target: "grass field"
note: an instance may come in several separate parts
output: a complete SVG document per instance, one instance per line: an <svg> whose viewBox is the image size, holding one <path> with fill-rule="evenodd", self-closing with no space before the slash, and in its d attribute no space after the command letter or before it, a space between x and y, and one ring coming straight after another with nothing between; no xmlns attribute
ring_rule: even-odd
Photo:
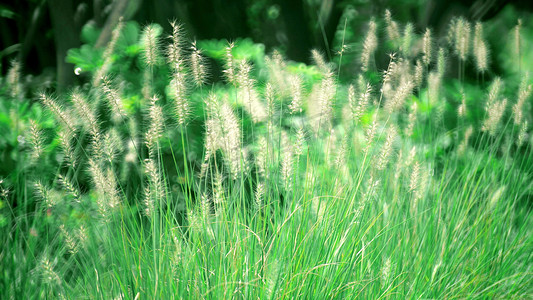
<svg viewBox="0 0 533 300"><path fill-rule="evenodd" d="M482 23L473 24L461 18L453 19L447 38L438 38L430 30L416 34L411 25L399 24L387 13L378 20L370 20L354 63L360 71L347 81L339 78L349 50L343 45L331 63L319 51L312 51L314 66L287 61L278 52L252 59L235 44L227 44L210 58L200 46L186 42L184 33L173 23L174 32L162 34L160 25L146 25L129 47L121 45L124 32L131 32L130 23L118 27L96 66L76 69L86 83L62 95L43 90L28 96L17 61L1 83L2 163L11 170L0 183L0 299L59 298L80 299L279 299L378 299L533 298L532 267L533 144L531 137L531 80L520 58L532 49L522 39L521 24L508 29L509 48L517 45L509 63L518 67L514 78L501 78L489 69L501 60L485 40Z"/></svg>

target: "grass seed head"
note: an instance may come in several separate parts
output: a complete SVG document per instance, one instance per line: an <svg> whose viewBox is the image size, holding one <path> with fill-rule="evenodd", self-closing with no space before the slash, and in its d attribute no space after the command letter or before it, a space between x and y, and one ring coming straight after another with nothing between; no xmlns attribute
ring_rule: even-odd
<svg viewBox="0 0 533 300"><path fill-rule="evenodd" d="M331 73L331 69L327 62L326 61L323 55L319 50L315 49L313 49L312 51L311 49L312 59L313 61L323 75L326 76Z"/></svg>
<svg viewBox="0 0 533 300"><path fill-rule="evenodd" d="M236 83L236 64L235 59L232 52L234 47L235 46L233 42L229 43L228 42L228 46L225 49L225 64L223 72L225 76L228 83L235 85Z"/></svg>
<svg viewBox="0 0 533 300"><path fill-rule="evenodd" d="M522 20L520 19L518 19L517 24L514 29L513 35L514 43L513 42L514 46L515 53L518 59L520 60L521 48L521 36L522 24Z"/></svg>
<svg viewBox="0 0 533 300"><path fill-rule="evenodd" d="M361 68L363 72L368 71L371 58L378 46L377 29L377 23L373 20L371 20L368 25L368 30L363 45L363 49L360 60L361 60Z"/></svg>
<svg viewBox="0 0 533 300"><path fill-rule="evenodd" d="M517 102L514 104L512 109L514 122L515 125L521 125L523 118L523 113L527 99L531 96L533 88L531 84L529 84L529 73L526 73L521 82L519 89Z"/></svg>
<svg viewBox="0 0 533 300"><path fill-rule="evenodd" d="M194 84L199 87L205 84L207 74L205 62L205 58L203 57L202 52L196 45L196 41L193 41L191 48L192 52L190 58L190 62L193 79Z"/></svg>
<svg viewBox="0 0 533 300"><path fill-rule="evenodd" d="M396 21L393 20L392 17L390 10L386 9L384 17L385 17L386 26L386 30L388 38L392 43L397 45L397 44L400 40L401 37L399 27Z"/></svg>
<svg viewBox="0 0 533 300"><path fill-rule="evenodd" d="M527 139L528 135L528 129L529 125L527 120L524 120L520 126L520 127L517 140L516 142L518 147L521 147Z"/></svg>
<svg viewBox="0 0 533 300"><path fill-rule="evenodd" d="M464 62L469 54L470 50L470 46L471 38L470 40L471 29L471 25L465 18L461 17L456 19L455 18L455 22L451 22L451 33L450 33L455 52L459 59Z"/></svg>
<svg viewBox="0 0 533 300"><path fill-rule="evenodd" d="M33 120L30 120L29 140L31 147L30 158L32 162L36 162L42 155L44 152L44 143L42 130L39 129L39 125Z"/></svg>
<svg viewBox="0 0 533 300"><path fill-rule="evenodd" d="M385 141L381 149L381 153L380 155L376 166L377 170L384 170L387 166L389 162L393 152L393 145L395 141L398 136L396 127L394 125L390 125L387 130L386 135Z"/></svg>
<svg viewBox="0 0 533 300"><path fill-rule="evenodd" d="M297 75L293 75L289 77L290 87L291 85L291 91L292 101L289 107L291 114L300 113L301 113L303 109L302 106L302 82L301 78Z"/></svg>
<svg viewBox="0 0 533 300"><path fill-rule="evenodd" d="M184 62L182 56L182 25L175 21L171 21L170 24L172 28L172 34L168 38L170 39L170 43L167 47L166 52L166 56L167 62L173 71L174 72L182 72L184 67Z"/></svg>
<svg viewBox="0 0 533 300"><path fill-rule="evenodd" d="M489 60L490 54L487 44L484 39L483 34L483 27L481 22L477 22L475 26L474 40L473 45L473 49L476 66L477 70L481 73L485 73L488 69Z"/></svg>
<svg viewBox="0 0 533 300"><path fill-rule="evenodd" d="M187 88L185 74L181 72L175 72L172 74L172 78L169 84L169 96L172 100L174 116L178 124L178 126L183 127L187 124L187 121L190 114L190 106L189 101L187 98Z"/></svg>
<svg viewBox="0 0 533 300"><path fill-rule="evenodd" d="M446 71L446 56L444 48L440 47L437 56L437 72L441 78L443 77Z"/></svg>
<svg viewBox="0 0 533 300"><path fill-rule="evenodd" d="M22 86L20 78L21 70L21 64L18 60L13 60L7 74L7 82L9 89L11 97L15 98L16 99L20 99L22 95Z"/></svg>
<svg viewBox="0 0 533 300"><path fill-rule="evenodd" d="M432 56L432 49L433 47L432 42L432 38L431 29L427 28L423 36L422 47L422 52L423 56L422 60L424 64L424 65L428 66L431 62Z"/></svg>
<svg viewBox="0 0 533 300"><path fill-rule="evenodd" d="M407 58L411 56L414 31L414 27L412 23L407 23L405 26L403 35L401 49L403 56Z"/></svg>
<svg viewBox="0 0 533 300"><path fill-rule="evenodd" d="M415 88L421 89L422 83L424 79L424 67L423 63L419 60L417 60L415 65L414 76L413 75L414 83Z"/></svg>
<svg viewBox="0 0 533 300"><path fill-rule="evenodd" d="M158 97L154 95L150 100L149 115L150 125L148 130L145 135L145 142L149 151L149 157L153 158L157 156L158 150L159 149L158 142L162 135L164 124L164 120L162 108L156 102L158 101Z"/></svg>
<svg viewBox="0 0 533 300"><path fill-rule="evenodd" d="M464 136L464 138L460 145L458 146L457 151L458 155L463 156L469 143L469 140L471 136L473 133L473 127L471 124L466 130Z"/></svg>
<svg viewBox="0 0 533 300"><path fill-rule="evenodd" d="M505 112L507 105L507 99L503 99L502 101L495 102L487 106L487 117L483 123L482 130L488 132L491 136L495 137L500 126L500 122Z"/></svg>
<svg viewBox="0 0 533 300"><path fill-rule="evenodd" d="M153 24L150 24L145 26L142 32L141 37L141 44L143 48L142 55L143 60L146 65L150 68L160 65L160 44L158 36L159 35L158 28L160 28Z"/></svg>

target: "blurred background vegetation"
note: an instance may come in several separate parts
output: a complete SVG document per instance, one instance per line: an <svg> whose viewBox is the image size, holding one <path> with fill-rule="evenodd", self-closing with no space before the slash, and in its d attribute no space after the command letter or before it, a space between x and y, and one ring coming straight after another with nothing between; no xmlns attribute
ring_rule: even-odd
<svg viewBox="0 0 533 300"><path fill-rule="evenodd" d="M508 90L516 90L525 71L533 72L533 53L523 52L518 63L509 41L518 19L522 19L523 49L532 49L533 25L532 18L533 2L496 0L490 1L431 1L411 0L389 1L347 0L235 0L231 1L215 0L146 1L138 0L93 1L69 0L31 0L26 1L7 1L0 5L0 78L9 78L8 72L14 60L20 62L17 72L22 75L19 101L10 101L8 83L3 81L0 90L0 160L0 177L12 182L19 181L13 171L21 165L20 151L27 148L24 132L29 126L29 119L36 120L50 135L52 153L57 153L59 142L57 138L53 139L54 123L36 102L40 91L57 92L60 102L67 100L62 96L77 87L88 90L92 74L104 64L104 51L121 16L125 24L116 45L111 74L118 74L116 81L123 82L124 102L129 112L143 119L139 87L143 85L142 46L140 42L143 27L152 23L162 44L168 43L167 34L171 31L169 20L176 20L181 23L189 42L195 40L209 61L209 85L218 85L213 90L225 90L218 83L222 78L225 48L228 41L237 41L233 53L236 59L245 58L253 64L259 90L264 89L267 56L278 50L289 63L289 69L303 77L308 88L317 80L317 70L311 67L311 49L317 49L338 66L340 84L352 83L360 71L359 60L369 21L375 19L384 36L383 13L389 8L395 20L402 24L412 23L415 36L420 37L426 28L431 28L437 43L445 45L450 21L453 17L462 16L472 21L483 21L492 61L481 85L479 73L469 67L462 81L452 80L446 83L444 94L450 104L443 135L456 125L455 110L464 88L469 98L482 98L488 83L497 76L505 80ZM188 128L196 158L188 157L199 165L202 157L202 140L203 127L201 105L197 105L198 110L193 112L194 119ZM372 69L366 76L377 81L389 62L388 54L398 50L394 45L384 43L379 46ZM154 90L161 94L168 94L166 87L169 71L168 67L162 66L155 72ZM453 77L458 73L458 61L450 55L447 65L447 73ZM479 124L483 116L484 108L478 105L472 112L472 123ZM190 95L192 101L200 103L205 96L199 92ZM51 154L51 161L61 159ZM347 94L341 88L340 97ZM440 149L448 147L445 142ZM252 120L243 120L247 125ZM342 61L339 54L342 48Z"/></svg>
<svg viewBox="0 0 533 300"><path fill-rule="evenodd" d="M103 53L120 18L124 19L124 26L116 46L111 73L120 75L129 85L125 86L125 105L133 112L139 113L139 91L134 89L142 84L141 31L144 26L153 23L162 44L167 43L166 36L171 31L169 20L176 20L181 23L189 41L195 40L209 60L209 85L221 82L224 51L228 41L237 41L234 53L237 59L245 58L253 64L260 87L264 81L265 59L276 48L290 63L289 68L302 75L310 87L316 78L316 70L308 67L311 63L311 49L317 49L339 66L339 80L344 84L350 83L360 71L359 59L368 23L373 17L384 31L383 17L385 9L390 9L395 20L402 24L412 23L416 36L421 36L426 27L431 28L438 43L444 45L450 20L455 16L462 16L472 21L484 21L487 43L494 56L488 72L484 75L485 85L496 76L501 76L514 91L521 81L520 66L533 66L533 53L521 53L521 63L517 65L511 45L502 41L502 37L510 37L510 31L521 17L523 21L524 49L531 49L533 26L530 16L533 10L533 2L504 0L482 1L441 1L403 0L399 1L339 0L181 0L177 1L107 0L30 0L25 1L4 1L0 6L0 78L6 78L14 60L20 62L18 72L21 76L20 102L10 102L7 82L2 82L0 108L0 162L0 178L10 178L20 159L18 149L26 147L23 133L30 119L38 120L41 127L53 132L53 121L43 112L36 95L41 91L69 92L76 86L86 89L91 82L91 74L104 64ZM462 83L450 81L445 88L449 99L459 99L463 83L468 95L482 97L484 92L476 86L480 75L469 67ZM388 54L397 50L393 45L384 44L379 46L375 64L368 76L377 79L388 64ZM169 71L163 65L155 75L155 90L164 93ZM203 123L194 121L189 128L192 138L201 135ZM452 77L458 73L457 60L450 57L447 68ZM478 106L474 122L479 123L484 109ZM206 95L190 95L198 101ZM59 142L55 139L51 146L54 150ZM194 111L193 115L202 116L203 111ZM455 115L455 108L450 106L450 115ZM202 145L196 145L199 158ZM342 61L338 54L342 48L343 52ZM447 127L455 125L453 119Z"/></svg>
<svg viewBox="0 0 533 300"><path fill-rule="evenodd" d="M39 0L11 1L0 3L0 66L2 74L6 73L11 60L16 59L22 63L22 73L31 75L27 80L40 87L49 86L61 90L75 83L74 65L65 60L69 49L80 47L84 43L82 31L85 25L101 29L94 38L94 48L103 48L111 37L111 32L122 15L126 21L134 21L142 26L152 22L162 25L165 33L170 31L169 20L178 20L193 40L234 40L238 38L250 38L253 42L264 45L266 54L277 48L290 60L307 63L310 59L310 49L321 49L330 59L338 49L344 35L347 45L361 42L367 23L372 16L381 16L385 9L390 9L397 21L413 23L416 32L422 32L427 26L440 36L445 35L448 23L452 16L462 15L473 21L487 21L501 15L502 11L511 10L513 15L505 19L511 22L522 16L529 15L533 9L533 1L493 0L489 1L479 0L456 1L422 0L379 1L359 0L181 0L176 1L108 0ZM489 36L489 42L492 46L498 43L499 35ZM350 72L350 68L344 68L345 72Z"/></svg>

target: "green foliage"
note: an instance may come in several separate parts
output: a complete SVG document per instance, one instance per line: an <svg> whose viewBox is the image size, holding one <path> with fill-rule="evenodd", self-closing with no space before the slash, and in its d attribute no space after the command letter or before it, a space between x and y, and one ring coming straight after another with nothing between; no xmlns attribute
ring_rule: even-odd
<svg viewBox="0 0 533 300"><path fill-rule="evenodd" d="M255 43L249 38L237 39L233 42L235 46L232 48L232 54L237 61L243 60L243 59L254 63L254 66L259 69L264 68L265 48L263 44ZM203 50L205 55L222 63L224 62L226 48L229 43L225 40L202 40L197 43L199 48Z"/></svg>
<svg viewBox="0 0 533 300"><path fill-rule="evenodd" d="M66 57L66 61L75 65L75 68L81 68L81 72L87 72L92 73L103 65L105 58L101 56L104 54L104 49L95 49L95 45L97 40L100 35L101 30L91 23L87 23L82 29L80 39L84 44L79 48L70 49ZM113 60L116 67L122 66L121 72L127 73L123 65L130 66L132 59L138 56L142 48L139 42L140 32L139 25L134 21L127 21L124 25L116 44L117 51L113 54ZM158 29L161 33L162 29L159 25Z"/></svg>

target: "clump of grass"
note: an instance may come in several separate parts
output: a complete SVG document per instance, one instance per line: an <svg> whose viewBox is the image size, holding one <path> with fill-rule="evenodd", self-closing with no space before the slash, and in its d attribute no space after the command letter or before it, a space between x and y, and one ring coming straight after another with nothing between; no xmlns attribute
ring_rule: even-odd
<svg viewBox="0 0 533 300"><path fill-rule="evenodd" d="M526 75L516 94L497 76L484 96L474 99L482 117L472 118L475 109L466 94L464 72L473 49L476 70L488 76L493 65L480 23L475 25L473 41L469 22L464 17L452 20L448 45L436 45L437 38L429 28L419 33L412 24L400 25L387 10L383 22L370 20L359 61L361 72L348 83L340 81L334 67L317 50L311 52L317 77L310 80L290 67L278 51L267 58L264 69L234 55L235 44L227 45L222 63L225 82L209 87L208 64L195 42L185 50L185 35L174 21L166 52L166 67L161 56L160 28L152 23L142 31L140 86L124 90L120 74L111 74L111 58L121 27L114 32L103 67L95 71L92 85L55 98L44 92L38 97L59 126L43 128L37 120L28 123L29 150L21 154L12 191L0 180L2 206L7 203L10 213L9 226L2 234L0 291L6 297L171 298L175 297L208 298L531 298L531 213L526 204L532 176L529 103L532 85ZM445 89L455 80L447 75L448 53L453 51L459 59L459 96L449 96ZM19 66L14 64L9 74L9 97L16 98L22 94L18 78ZM389 66L380 66L376 58L383 43L400 52L389 56ZM457 123L445 124L452 114ZM168 77L155 75L166 70ZM505 109L512 104L512 115ZM380 77L376 71L386 69Z"/></svg>

